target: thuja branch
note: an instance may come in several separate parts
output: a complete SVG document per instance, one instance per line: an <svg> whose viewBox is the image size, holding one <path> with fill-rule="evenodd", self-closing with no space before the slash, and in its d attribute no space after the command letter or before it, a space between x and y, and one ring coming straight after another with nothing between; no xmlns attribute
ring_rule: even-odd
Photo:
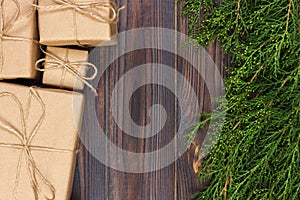
<svg viewBox="0 0 300 200"><path fill-rule="evenodd" d="M215 40L221 41L223 49L230 52L232 60L231 65L226 67L228 76L225 80L227 96L226 103L226 117L223 132L216 146L205 159L199 172L200 181L210 179L210 186L203 192L198 194L197 199L299 199L300 187L300 155L299 151L300 143L300 86L299 82L300 74L300 2L293 0L277 0L271 1L255 0L251 1L241 0L223 0L221 4L214 0L185 0L185 6L183 13L189 18L189 34L204 46ZM208 123L210 118L200 123L194 127L201 127ZM205 13L206 18L202 19L200 13Z"/></svg>

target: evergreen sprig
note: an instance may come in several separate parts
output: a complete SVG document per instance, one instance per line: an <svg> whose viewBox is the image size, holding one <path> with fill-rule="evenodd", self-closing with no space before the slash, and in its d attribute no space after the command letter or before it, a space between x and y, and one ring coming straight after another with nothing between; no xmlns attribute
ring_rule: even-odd
<svg viewBox="0 0 300 200"><path fill-rule="evenodd" d="M189 34L202 45L206 45L215 40L220 41L225 51L229 51L232 59L231 65L226 68L228 76L225 80L227 104L225 124L223 131L218 143L206 158L199 172L201 182L210 178L210 184L206 190L198 194L196 199L237 199L241 200L254 199L278 199L295 200L300 199L300 86L300 0L224 0L220 3L216 0L186 0L183 12L189 19ZM201 19L204 12L205 18ZM203 125L203 121L198 123Z"/></svg>

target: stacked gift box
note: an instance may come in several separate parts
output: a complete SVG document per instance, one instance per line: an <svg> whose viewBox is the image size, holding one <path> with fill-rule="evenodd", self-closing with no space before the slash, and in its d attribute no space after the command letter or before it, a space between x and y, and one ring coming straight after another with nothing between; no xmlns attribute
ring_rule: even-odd
<svg viewBox="0 0 300 200"><path fill-rule="evenodd" d="M0 6L0 89L0 183L1 199L31 200L44 199L66 200L70 198L77 152L79 134L82 118L84 97L80 92L70 91L73 89L82 90L85 86L97 93L89 81L96 77L97 71L96 66L88 62L88 52L87 47L102 45L113 45L117 43L112 38L116 34L118 13L114 2L107 0L39 0L37 4L36 0L2 0ZM8 80L21 78L26 79L38 80L42 72L43 88L35 86L26 86L5 82ZM92 76L86 76L91 71Z"/></svg>

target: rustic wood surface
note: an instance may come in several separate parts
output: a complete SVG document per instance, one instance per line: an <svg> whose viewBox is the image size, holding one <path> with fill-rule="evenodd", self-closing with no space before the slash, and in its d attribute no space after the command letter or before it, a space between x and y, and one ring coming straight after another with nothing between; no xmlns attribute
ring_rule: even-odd
<svg viewBox="0 0 300 200"><path fill-rule="evenodd" d="M145 63L161 63L173 67L184 75L190 82L199 97L201 111L210 111L209 95L205 86L204 82L196 72L190 68L188 63L178 56L158 50L149 49L131 52L123 56L113 63L100 80L98 85L99 95L96 100L95 108L97 109L99 123L106 132L111 141L121 148L134 152L149 152L160 148L165 145L174 137L179 119L176 98L170 91L160 86L154 85L146 85L135 92L131 100L131 117L137 124L144 125L148 123L147 111L154 103L158 103L164 106L168 114L168 119L162 131L156 136L146 139L138 139L130 136L122 132L115 124L110 113L107 108L109 104L111 92L119 78L128 70ZM89 154L83 145L81 145L77 161L75 177L71 200L187 200L194 192L204 189L199 185L197 175L194 173L192 165L194 157L195 146L193 146L179 159L168 167L155 172L140 174L134 174L117 171L104 165ZM119 24L119 32L141 27L162 27L180 31L186 34L186 20L179 14L183 3L175 3L175 0L117 0L117 5L126 5L126 9L121 12ZM208 51L216 63L220 66L222 66L222 53L217 43L208 46ZM86 134L94 130L93 125L86 122L83 125L82 134ZM91 55L90 62L97 64L101 58ZM85 110L85 116L89 115L93 108L89 106ZM196 142L196 145L200 143L203 136L201 132ZM121 102L124 95L120 94L118 98ZM88 105L92 98L92 96L86 99ZM94 50L101 54L101 48ZM128 87L134 83L128 83ZM221 73L223 73L222 67L220 68Z"/></svg>

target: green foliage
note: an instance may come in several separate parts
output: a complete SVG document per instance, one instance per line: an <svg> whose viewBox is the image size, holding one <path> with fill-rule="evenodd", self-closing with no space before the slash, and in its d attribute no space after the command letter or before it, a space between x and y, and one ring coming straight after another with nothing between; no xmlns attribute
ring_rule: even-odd
<svg viewBox="0 0 300 200"><path fill-rule="evenodd" d="M225 51L229 51L232 59L232 66L227 66L228 76L225 80L227 96L227 112L224 129L218 143L205 160L200 171L200 181L210 178L210 186L203 192L199 193L197 199L283 199L292 200L300 198L300 113L300 55L300 0L223 0L221 4L214 0L186 0L183 12L189 19L189 34L202 45L206 45L215 40L220 41ZM203 12L207 18L201 20Z"/></svg>

